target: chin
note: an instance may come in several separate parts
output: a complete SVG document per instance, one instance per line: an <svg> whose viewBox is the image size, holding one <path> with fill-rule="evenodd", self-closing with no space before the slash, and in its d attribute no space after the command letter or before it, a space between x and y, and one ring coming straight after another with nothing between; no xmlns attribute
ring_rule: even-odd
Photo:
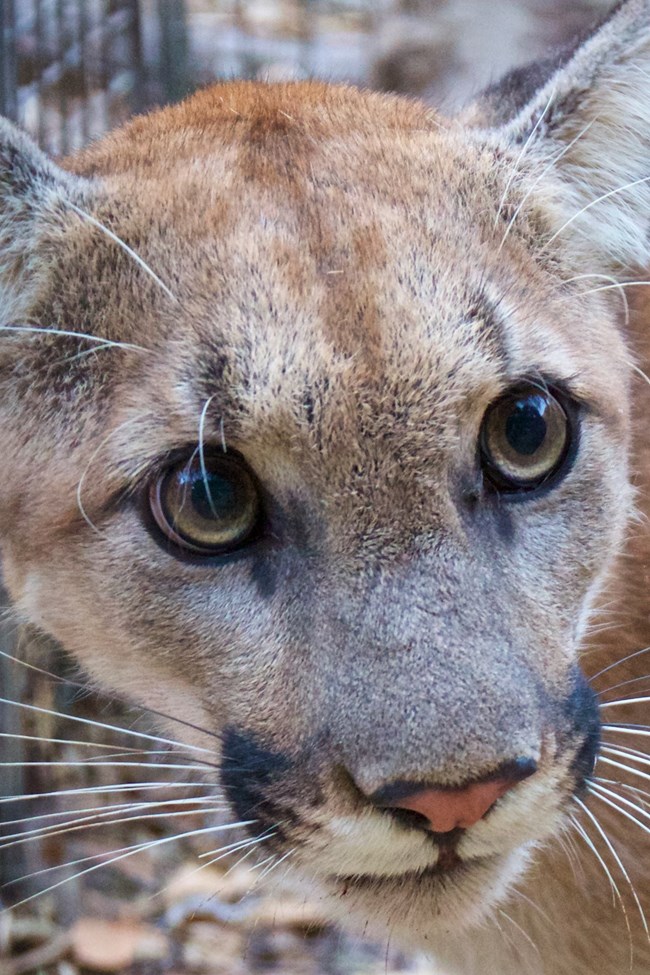
<svg viewBox="0 0 650 975"><path fill-rule="evenodd" d="M512 852L458 863L447 870L434 866L390 876L364 875L332 877L327 880L311 882L310 891L326 904L327 909L341 924L357 933L368 934L382 940L386 938L426 950L437 951L488 919L501 902L505 900L529 863L534 844Z"/></svg>

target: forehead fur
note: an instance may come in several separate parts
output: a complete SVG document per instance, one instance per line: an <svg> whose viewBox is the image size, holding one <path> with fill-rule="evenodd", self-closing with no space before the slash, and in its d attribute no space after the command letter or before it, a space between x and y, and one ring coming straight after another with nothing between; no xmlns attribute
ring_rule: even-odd
<svg viewBox="0 0 650 975"><path fill-rule="evenodd" d="M385 468L384 478L398 465L430 491L432 474L454 449L471 453L485 405L507 384L528 375L572 381L578 393L611 415L617 387L609 354L613 339L601 296L592 297L589 330L576 329L571 290L558 289L557 266L534 260L525 218L501 247L507 224L498 211L513 167L513 153L433 115L417 103L313 83L275 86L240 83L208 89L184 103L136 121L80 155L70 165L76 172L101 178L101 188L87 209L138 252L174 295L159 287L95 225L71 214L57 244L49 288L36 318L143 346L143 353L119 352L64 362L65 381L52 382L52 362L45 371L53 391L77 385L98 396L113 374L114 426L138 416L123 444L138 469L145 458L197 440L201 416L205 438L253 451L255 462L278 473L278 455L299 454L321 479L323 460L343 471Z"/></svg>

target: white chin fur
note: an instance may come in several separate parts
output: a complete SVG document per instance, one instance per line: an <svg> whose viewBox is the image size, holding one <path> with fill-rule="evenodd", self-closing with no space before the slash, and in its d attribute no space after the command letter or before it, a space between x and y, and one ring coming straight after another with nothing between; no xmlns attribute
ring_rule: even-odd
<svg viewBox="0 0 650 975"><path fill-rule="evenodd" d="M527 866L530 855L526 848L502 856L466 864L463 869L448 876L431 874L378 877L375 883L366 878L362 885L314 881L309 884L310 894L323 901L328 912L348 928L358 933L368 933L383 940L388 935L404 943L430 950L441 950L469 928L481 924L506 897Z"/></svg>

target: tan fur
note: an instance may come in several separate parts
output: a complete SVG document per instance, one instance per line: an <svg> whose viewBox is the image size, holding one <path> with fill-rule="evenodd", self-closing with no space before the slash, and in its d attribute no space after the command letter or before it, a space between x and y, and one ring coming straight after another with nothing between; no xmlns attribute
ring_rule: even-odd
<svg viewBox="0 0 650 975"><path fill-rule="evenodd" d="M0 130L0 232L3 323L55 330L50 334L6 330L0 343L1 543L5 576L19 613L61 641L99 683L140 704L189 720L207 734L181 729L184 739L220 750L213 735L237 727L288 764L269 792L290 823L272 853L295 848L292 864L337 914L429 949L450 971L617 975L630 967L625 917L613 904L600 864L579 837L581 864L577 877L556 840L573 810L571 766L577 746L564 714L597 596L620 624L584 662L590 674L648 643L646 602L647 530L638 519L629 530L634 488L645 505L647 391L630 363L645 364L645 315L636 312L624 330L619 292L594 290L650 260L647 243L650 141L650 3L629 0L601 31L506 119L495 94L451 122L409 101L315 83L273 86L241 83L219 86L128 125L57 169L9 125ZM178 561L154 541L142 521L139 494L175 449L197 443L203 420L206 442L242 453L264 487L275 522L268 548L219 566ZM583 405L580 445L574 468L562 483L534 499L497 505L485 499L476 468L476 446L484 411L512 383L537 375L567 383ZM370 806L363 795L401 778L456 787L522 755L538 758L540 768L463 837L458 848L468 872L448 880L424 871L437 863L437 851L424 832L408 829ZM647 906L647 844L641 829L590 799ZM621 881L638 974L649 971L650 955L629 889ZM649 672L642 655L604 676L601 688ZM631 188L571 219L596 196L637 180ZM149 274L97 222L132 248L151 269ZM122 348L58 334L56 330L91 334ZM583 816L592 838L611 862L602 840Z"/></svg>

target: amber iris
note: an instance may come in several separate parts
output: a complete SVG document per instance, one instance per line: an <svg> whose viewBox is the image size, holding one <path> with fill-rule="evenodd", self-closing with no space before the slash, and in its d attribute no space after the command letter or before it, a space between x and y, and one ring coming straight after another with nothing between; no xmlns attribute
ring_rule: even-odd
<svg viewBox="0 0 650 975"><path fill-rule="evenodd" d="M557 392L533 384L522 384L505 393L489 407L483 419L480 437L480 450L483 469L488 481L500 492L517 492L534 490L546 483L561 470L569 453L571 442L571 427L567 410Z"/></svg>
<svg viewBox="0 0 650 975"><path fill-rule="evenodd" d="M205 450L202 454L197 448L190 455L166 470L153 481L149 490L149 504L155 523L171 543L183 550L203 555L219 555L234 551L250 541L259 523L260 499L255 479L243 460L237 456L217 451Z"/></svg>

